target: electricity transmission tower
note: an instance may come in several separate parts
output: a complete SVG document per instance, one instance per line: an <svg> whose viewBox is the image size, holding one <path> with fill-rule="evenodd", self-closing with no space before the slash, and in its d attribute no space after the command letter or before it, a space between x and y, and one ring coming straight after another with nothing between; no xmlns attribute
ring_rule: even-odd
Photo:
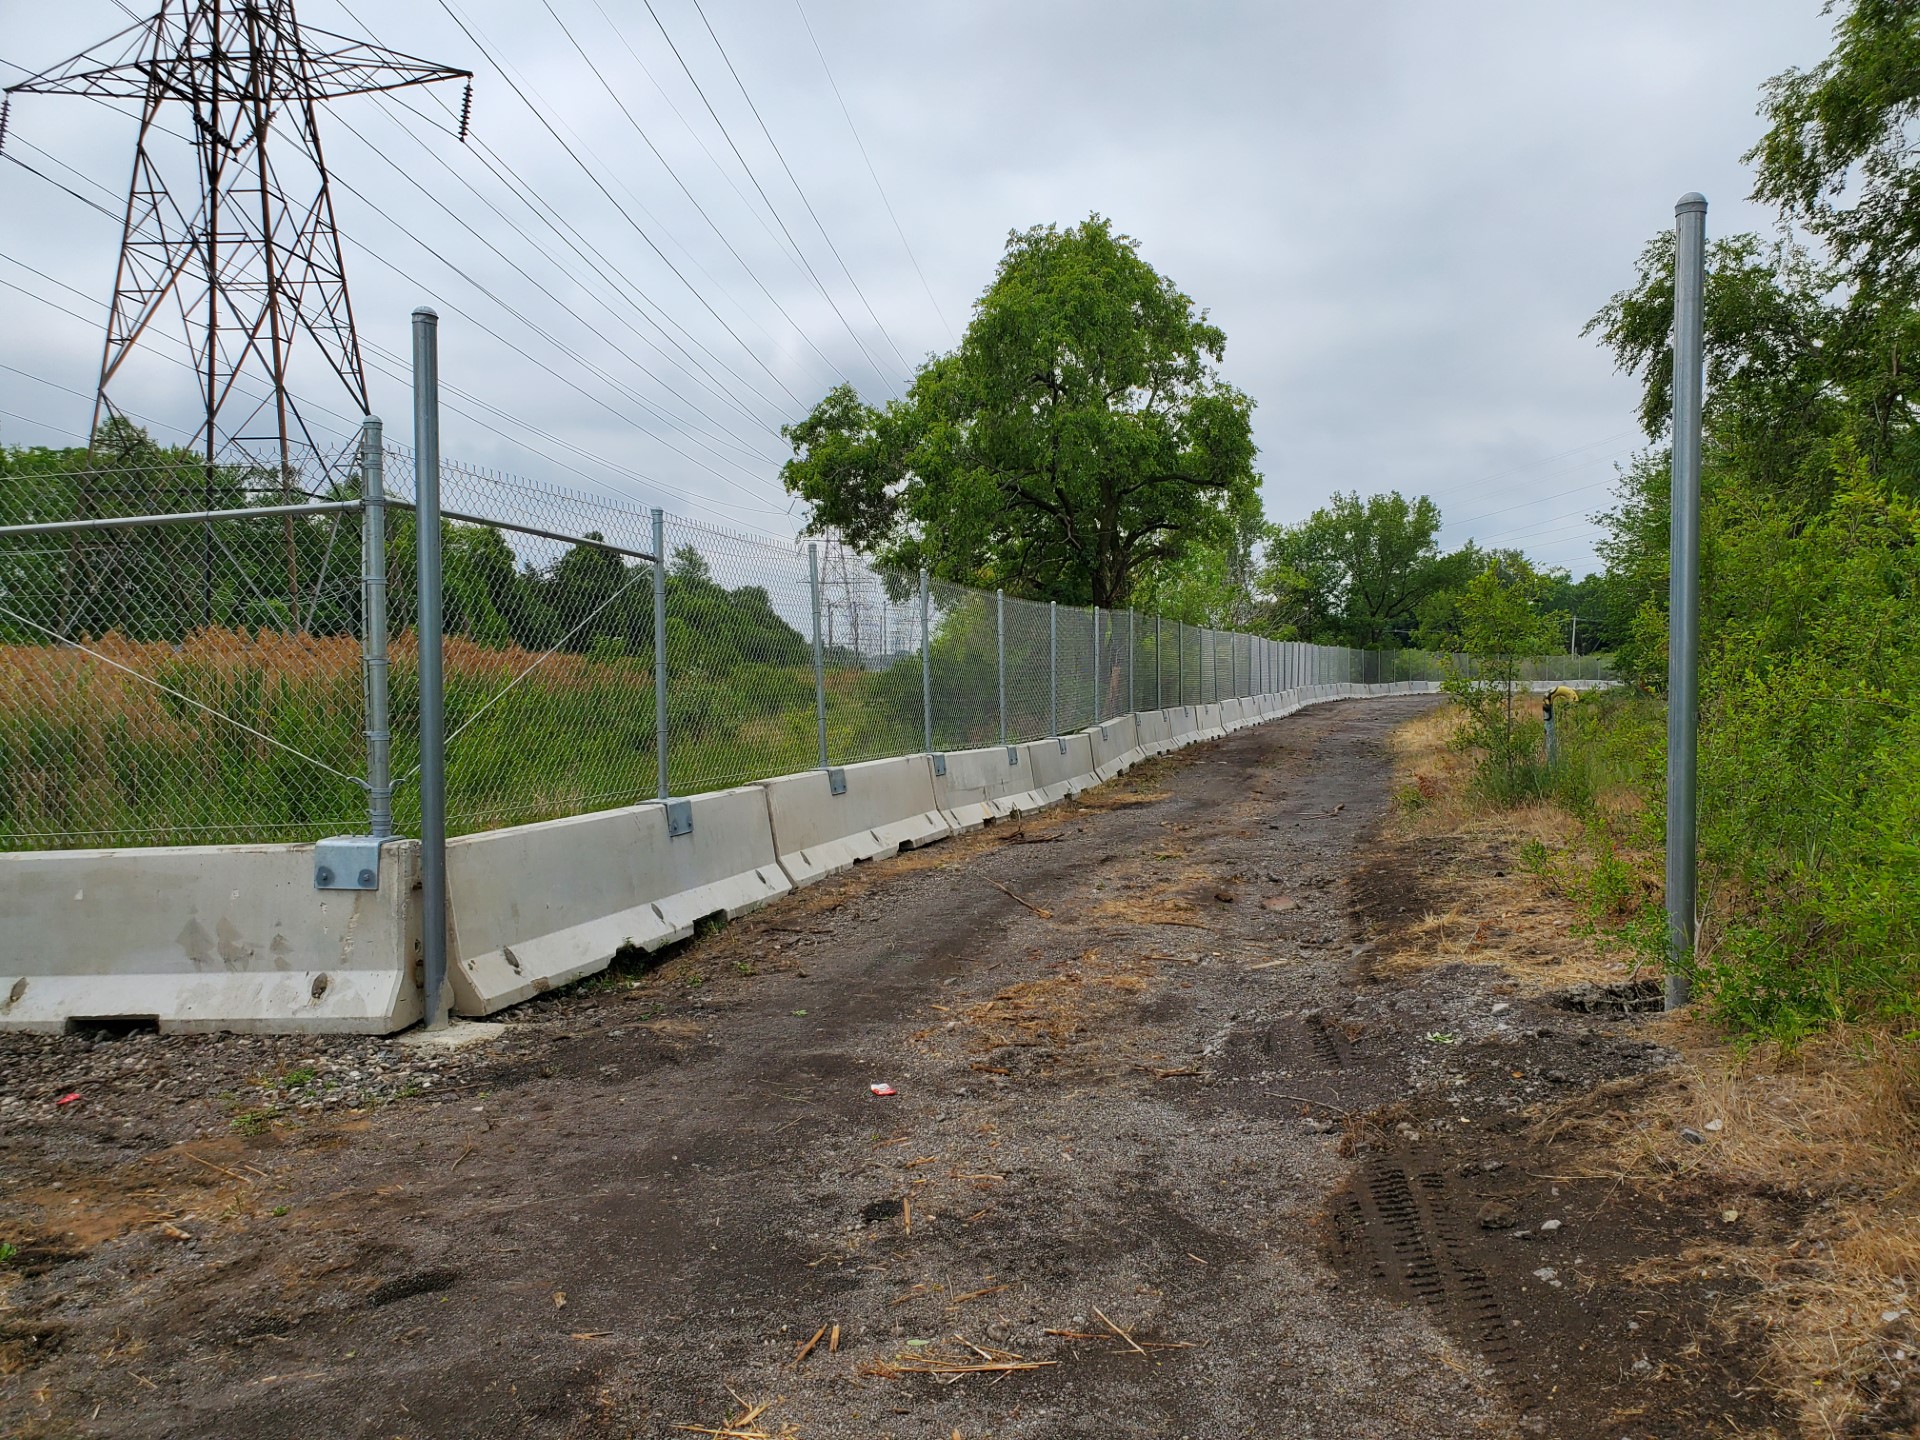
<svg viewBox="0 0 1920 1440"><path fill-rule="evenodd" d="M204 449L209 478L222 451L273 447L282 486L290 486L295 448L318 450L287 384L295 357L311 352L343 385L360 415L369 412L367 390L316 115L319 102L472 76L378 46L299 25L292 0L164 0L157 13L56 66L7 88L6 94L60 94L140 102L140 123L90 435L119 410L113 396L130 354L177 308L201 394L201 420L192 446Z"/></svg>

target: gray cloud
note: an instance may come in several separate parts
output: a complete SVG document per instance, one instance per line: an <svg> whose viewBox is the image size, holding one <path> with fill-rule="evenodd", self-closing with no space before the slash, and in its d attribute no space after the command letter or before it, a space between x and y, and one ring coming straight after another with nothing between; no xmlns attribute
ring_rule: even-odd
<svg viewBox="0 0 1920 1440"><path fill-rule="evenodd" d="M857 296L789 185L688 0L655 0L661 17L832 298L831 304L793 258L644 7L606 0L552 0L673 170L661 165L538 2L456 0L614 197L579 170L434 0L379 9L349 0L388 45L477 70L474 131L573 226L618 282L591 273L452 137L371 98L340 101L324 119L362 331L380 351L404 354L408 312L424 299L443 311L445 377L475 398L446 422L447 453L584 489L592 483L761 533L792 534L774 430L843 374L875 398L901 383L902 365L950 344L1013 228L1107 213L1228 330L1228 375L1255 397L1269 514L1295 520L1337 489L1427 491L1442 503L1453 542L1471 533L1583 570L1612 467L1631 447L1633 388L1579 332L1686 189L1708 193L1715 232L1761 227L1738 156L1756 138L1758 83L1826 52L1828 23L1813 0L1593 4L1010 4L891 6L808 0L807 13L939 307L937 313L887 217L791 0L706 3L715 29L865 297ZM10 164L0 168L0 279L97 318L111 283L116 223ZM85 427L99 341L92 325L0 285L0 408L9 441L60 443ZM32 97L15 102L12 135L104 186L100 191L24 147L9 151L113 209L124 186L134 122L81 100ZM38 69L126 23L106 0L50 7L14 0L0 7L0 60ZM157 421L192 424L187 372L159 361L144 371L139 406ZM404 433L404 387L376 370L374 406ZM306 23L362 34L337 0L303 0ZM350 408L308 372L301 386L338 412ZM447 125L437 104L416 94L406 103ZM552 334L532 335L503 305Z"/></svg>

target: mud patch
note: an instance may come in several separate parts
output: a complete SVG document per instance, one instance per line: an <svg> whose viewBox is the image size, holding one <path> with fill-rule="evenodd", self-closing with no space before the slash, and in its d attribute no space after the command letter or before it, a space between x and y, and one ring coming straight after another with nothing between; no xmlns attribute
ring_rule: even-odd
<svg viewBox="0 0 1920 1440"><path fill-rule="evenodd" d="M1554 999L1554 1003L1560 1008L1578 1013L1605 1017L1658 1012L1664 1007L1663 983L1656 979L1627 981L1614 984L1585 984L1573 987Z"/></svg>
<svg viewBox="0 0 1920 1440"><path fill-rule="evenodd" d="M1704 1188L1681 1187L1661 1197L1628 1190L1611 1177L1561 1175L1578 1158L1503 1136L1505 1143L1411 1143L1368 1157L1330 1203L1326 1216L1331 1261L1344 1275L1433 1314L1464 1351L1483 1360L1501 1380L1529 1430L1570 1440L1748 1435L1790 1425L1790 1410L1753 1382L1761 1337L1748 1333L1734 1314L1752 1283L1710 1257L1727 1199ZM1696 1241L1702 1255L1686 1265L1666 1268L1657 1291L1642 1282L1643 1266L1686 1248ZM1747 1223L1783 1223L1778 1214Z"/></svg>

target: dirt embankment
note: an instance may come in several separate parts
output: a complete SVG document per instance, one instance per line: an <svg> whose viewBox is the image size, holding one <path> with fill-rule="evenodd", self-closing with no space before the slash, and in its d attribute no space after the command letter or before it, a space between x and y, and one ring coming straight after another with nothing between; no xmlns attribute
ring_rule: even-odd
<svg viewBox="0 0 1920 1440"><path fill-rule="evenodd" d="M1783 1422L1739 1317L1751 1279L1690 1258L1697 1243L1794 1223L1788 1199L1762 1205L1681 1176L1652 1202L1601 1168L1594 1122L1634 1112L1672 1056L1633 1010L1565 1010L1551 985L1472 956L1410 966L1469 877L1512 868L1506 840L1407 835L1393 827L1389 734L1421 701L1330 705L1144 766L1083 802L838 877L683 948L653 971L622 971L515 1011L502 1041L430 1067L383 1041L2 1040L0 1235L21 1247L0 1285L0 1427L24 1436L666 1436L690 1432L800 1437L1665 1436L1760 1433ZM1480 942L1535 930L1578 978L1583 941L1545 911L1521 924L1475 891Z"/></svg>

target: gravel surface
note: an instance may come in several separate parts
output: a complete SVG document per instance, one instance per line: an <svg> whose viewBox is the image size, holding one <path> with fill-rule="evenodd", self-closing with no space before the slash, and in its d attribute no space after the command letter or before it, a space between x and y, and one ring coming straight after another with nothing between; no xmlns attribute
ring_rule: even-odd
<svg viewBox="0 0 1920 1440"><path fill-rule="evenodd" d="M1389 786L1383 736L1423 700L1329 705L1149 764L1074 804L840 876L689 944L653 970L625 969L516 1010L499 1041L443 1056L373 1039L0 1037L0 1234L19 1248L0 1283L0 1429L25 1436L669 1436L769 1405L739 1432L798 1437L1287 1437L1709 1434L1756 1418L1733 1404L1711 1335L1696 1368L1635 1409L1678 1337L1706 1333L1712 1287L1631 1294L1621 1274L1638 1255L1683 1233L1692 1215L1622 1216L1598 1192L1534 1173L1527 1130L1546 1104L1637 1076L1662 1059L1623 1013L1572 1014L1515 994L1496 969L1454 966L1384 983L1368 964L1419 886L1379 856Z"/></svg>

